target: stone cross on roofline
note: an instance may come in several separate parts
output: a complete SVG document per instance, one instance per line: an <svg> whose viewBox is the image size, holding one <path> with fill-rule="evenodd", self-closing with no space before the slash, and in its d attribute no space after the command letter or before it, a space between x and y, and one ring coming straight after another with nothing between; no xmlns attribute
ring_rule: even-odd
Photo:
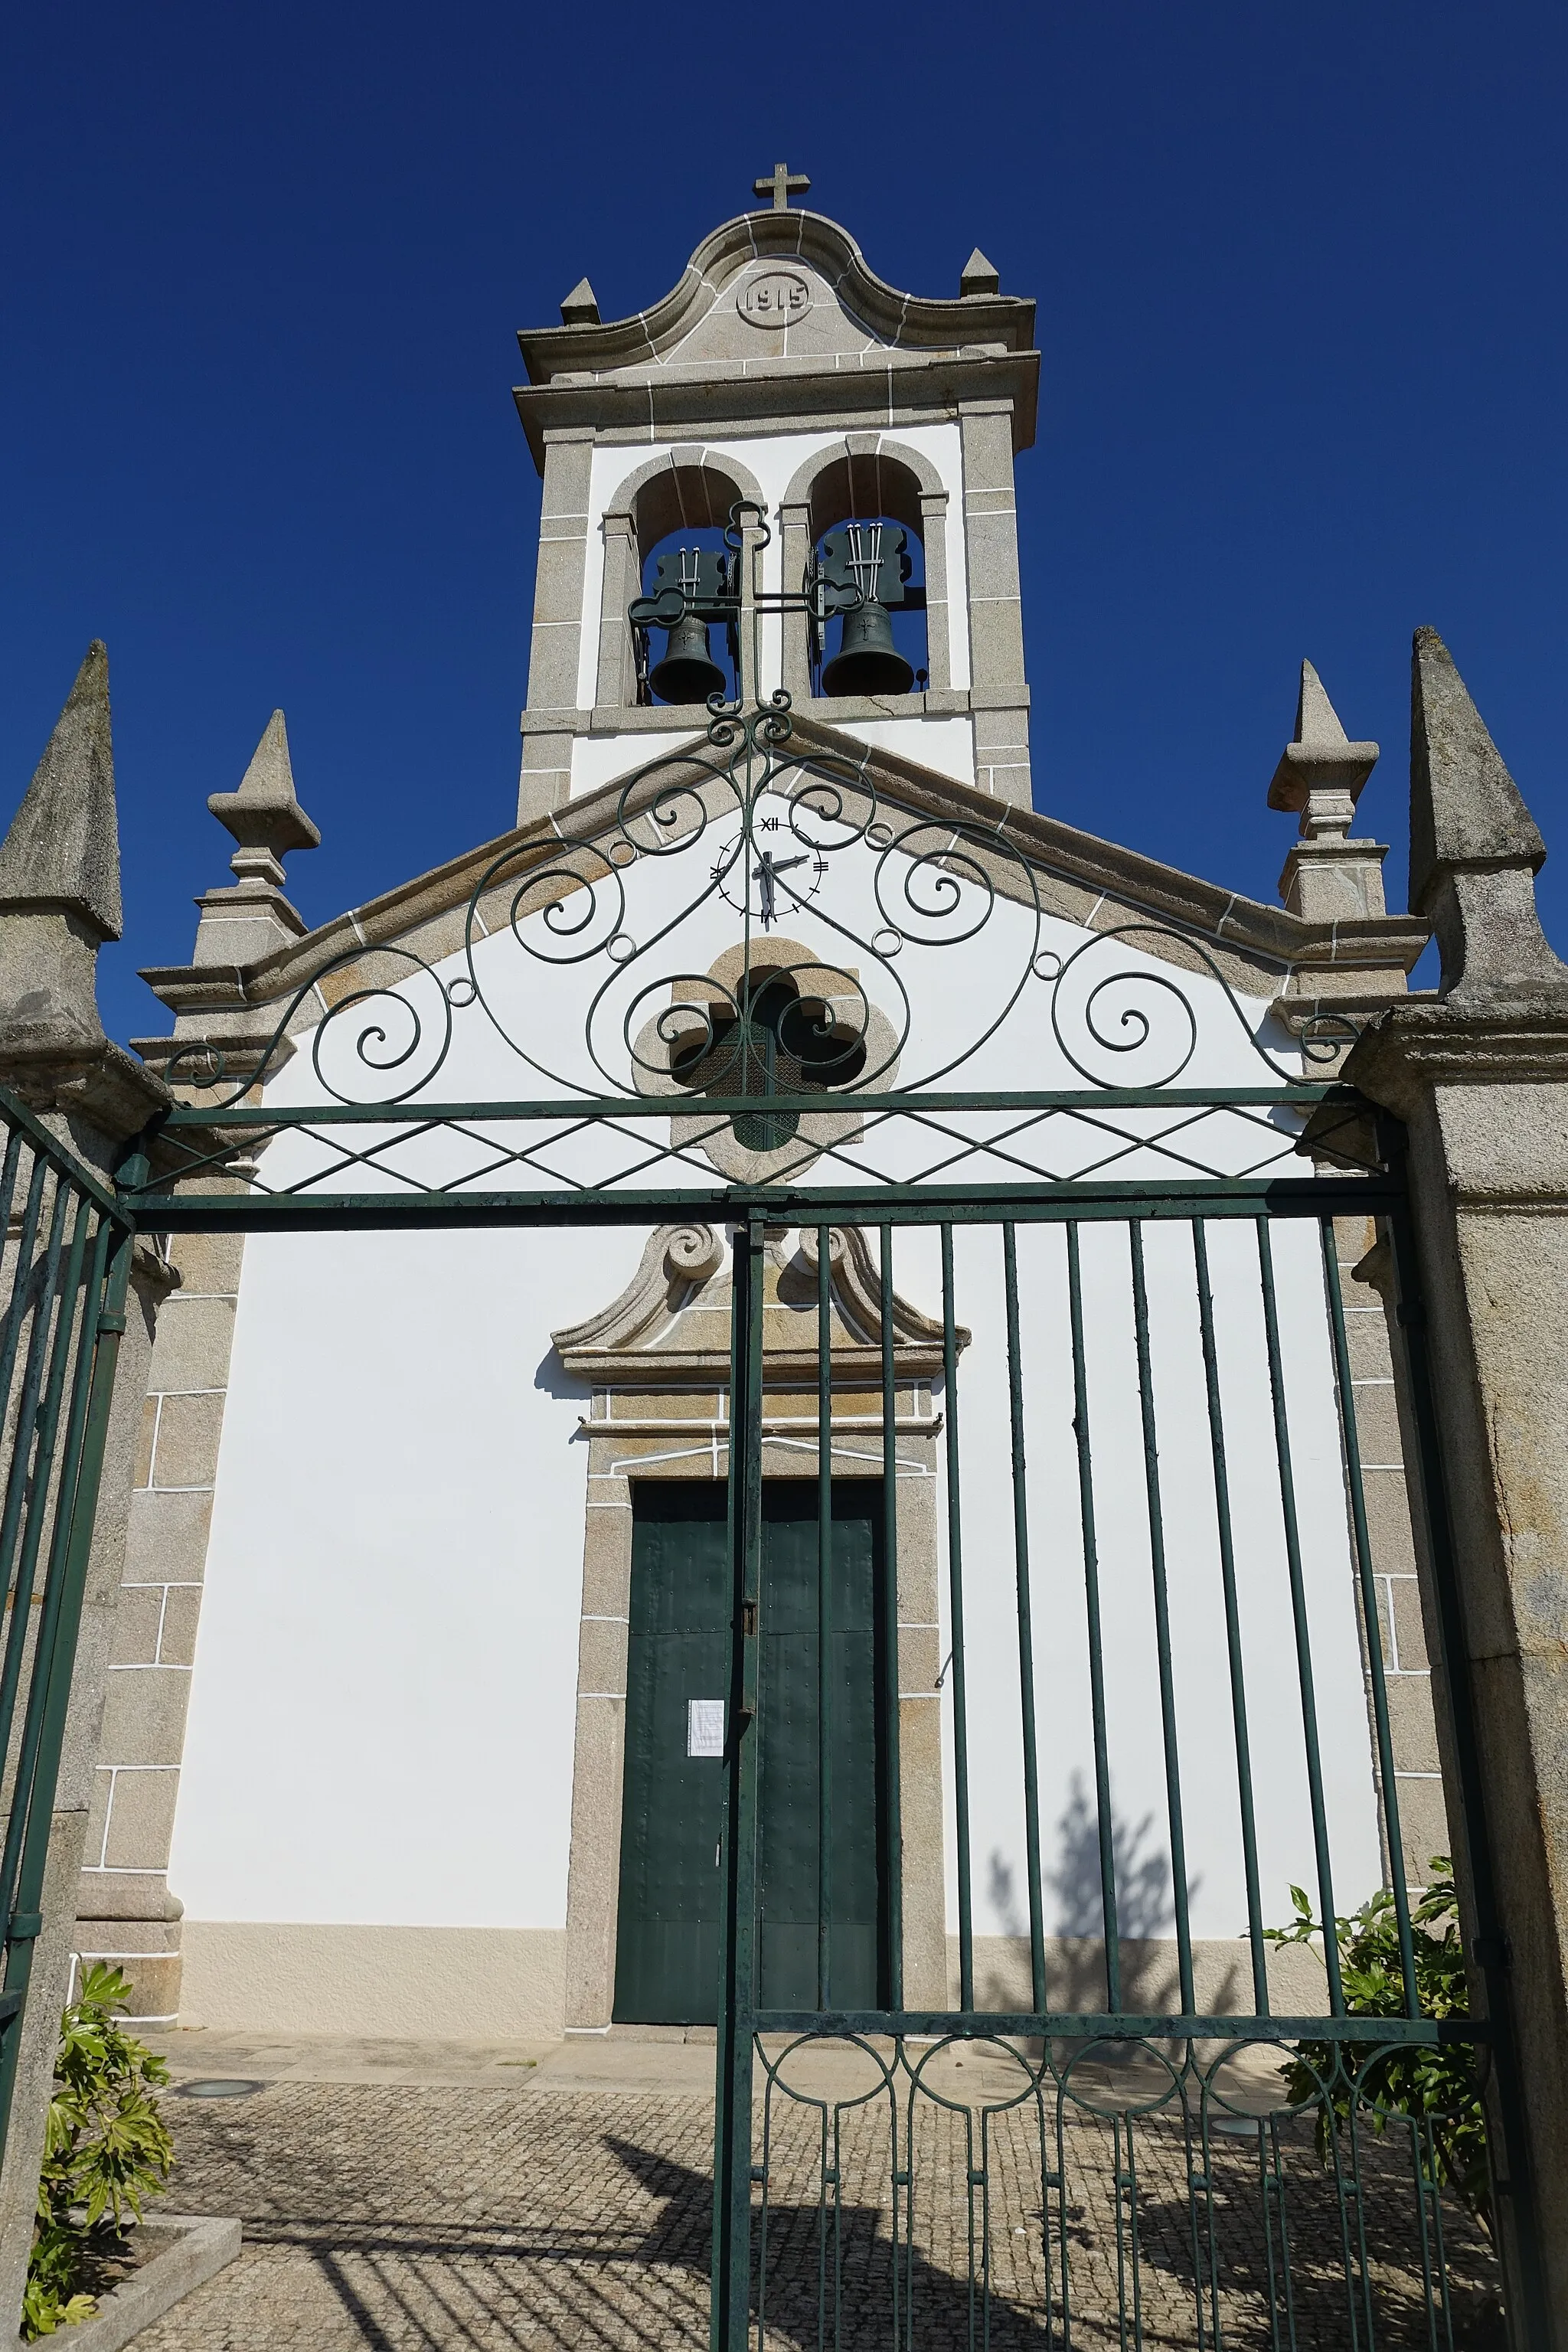
<svg viewBox="0 0 1568 2352"><path fill-rule="evenodd" d="M811 184L808 177L801 173L791 174L785 163L780 162L774 165L772 174L753 181L753 192L759 198L771 196L773 210L784 211L789 210L789 196L793 194L804 195L809 190Z"/></svg>

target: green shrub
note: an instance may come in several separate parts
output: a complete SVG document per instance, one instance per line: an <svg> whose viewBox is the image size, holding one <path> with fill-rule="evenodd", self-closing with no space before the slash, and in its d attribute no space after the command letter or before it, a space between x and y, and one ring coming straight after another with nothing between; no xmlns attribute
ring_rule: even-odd
<svg viewBox="0 0 1568 2352"><path fill-rule="evenodd" d="M163 2193L174 2158L172 2143L153 2091L169 2081L165 2062L117 2022L132 1987L119 1969L100 1962L85 1969L78 1997L63 2012L39 2190L37 2216L23 2310L23 2335L28 2341L93 2316L98 2305L79 2287L85 2263L95 2255L112 2258L126 2230L141 2220L144 2198Z"/></svg>
<svg viewBox="0 0 1568 2352"><path fill-rule="evenodd" d="M1484 2118L1469 2050L1463 2045L1386 2049L1302 2040L1282 2074L1292 2105L1318 2105L1317 2146L1325 2163L1331 2158L1332 2133L1348 2123L1353 2101L1361 2125L1381 2134L1391 2117L1411 2118L1424 2127L1416 2135L1423 2177L1447 2187L1491 2234L1492 2212ZM1468 1994L1450 1860L1434 1856L1426 1889L1411 1912L1415 1984L1421 2016L1439 2021L1468 2015ZM1393 1892L1383 1888L1350 1917L1335 1918L1346 2011L1352 2016L1400 2017L1406 2009ZM1289 1928L1265 1931L1280 1945L1314 1942L1323 1933L1305 1892L1290 1887L1297 1919Z"/></svg>

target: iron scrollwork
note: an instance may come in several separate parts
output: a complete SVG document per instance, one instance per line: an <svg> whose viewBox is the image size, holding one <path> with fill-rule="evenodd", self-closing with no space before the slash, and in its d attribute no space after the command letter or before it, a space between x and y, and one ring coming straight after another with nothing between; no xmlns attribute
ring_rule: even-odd
<svg viewBox="0 0 1568 2352"><path fill-rule="evenodd" d="M1048 872L1017 842L1005 812L992 824L892 802L860 757L801 745L786 692L748 707L711 698L702 736L634 770L593 832L514 841L492 858L469 892L459 948L435 965L406 946L354 947L333 957L294 991L258 1060L232 1074L214 1046L183 1047L169 1074L220 1110L236 1107L275 1073L310 1009L310 1064L322 1097L342 1105L381 1104L405 1118L480 1029L517 1059L525 1093L594 1104L665 1100L683 1121L668 1148L677 1156L727 1131L745 1148L729 1171L779 1181L864 1130L855 1099L875 1097L881 1122L942 1087L984 1084L979 1060L1026 999L1036 998L1064 1069L1090 1094L1154 1094L1207 1076L1198 1055L1206 1019L1233 1022L1268 1084L1288 1087L1336 1055L1354 1029L1332 1020L1308 1029L1298 1063L1277 1055L1204 940L1170 924L1132 915L1076 938L1074 916L1051 910ZM931 956L985 939L986 958L944 984ZM1300 1129L1297 1112L1261 1113L1277 1151ZM706 1110L708 1102L776 1098L780 1111ZM692 877L676 893L647 887L660 869Z"/></svg>

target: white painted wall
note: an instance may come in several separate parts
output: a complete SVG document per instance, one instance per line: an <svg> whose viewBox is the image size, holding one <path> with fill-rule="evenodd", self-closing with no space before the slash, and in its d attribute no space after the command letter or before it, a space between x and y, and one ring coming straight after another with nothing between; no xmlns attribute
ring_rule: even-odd
<svg viewBox="0 0 1568 2352"><path fill-rule="evenodd" d="M694 740L694 733L643 733L629 731L604 736L578 736L573 740L571 763L571 797L577 798L593 793L616 778L625 777L649 761L667 759Z"/></svg>
<svg viewBox="0 0 1568 2352"><path fill-rule="evenodd" d="M910 716L870 721L837 721L841 732L873 748L890 751L964 784L974 784L973 722L967 715ZM613 735L576 737L572 743L571 795L576 799L618 778L627 777L651 761L668 758L692 737L628 731Z"/></svg>
<svg viewBox="0 0 1568 2352"><path fill-rule="evenodd" d="M253 1236L247 1248L170 1878L195 1919L545 1927L563 1924L585 1460L575 1433L582 1399L552 1392L548 1332L580 1307L584 1277L548 1234ZM637 1236L595 1235L595 1283L636 1264Z"/></svg>
<svg viewBox="0 0 1568 2352"><path fill-rule="evenodd" d="M644 1235L615 1227L566 1237L555 1231L255 1238L247 1244L171 1878L193 1918L557 1927L564 1917L584 1497L581 1402L549 1368L549 1332L608 1303L631 1276ZM908 1033L900 1082L937 1081L1013 998L1013 1008L963 1065L963 1085L1047 1087L1083 1083L1050 1027L1051 987L1030 971L1038 948L1065 958L1089 935L1002 900L968 947L934 950L910 940L887 969L844 947L898 910L914 932L958 931L983 911L973 885L943 916L932 870L847 849L834 854L822 896L783 927L820 954L857 963L876 1003ZM1186 1228L1149 1229L1147 1249L1194 1934L1236 1936L1245 1916L1205 1408ZM960 1233L959 1314L975 1334L961 1374L976 1927L1005 1934L1025 1916L1017 1653L999 1235ZM1250 1227L1215 1227L1213 1240L1266 1906L1283 1917L1288 1881L1311 1882L1300 1710ZM1341 1904L1358 1901L1379 1878L1370 1762L1315 1230L1273 1227L1322 1743ZM1142 1857L1168 1848L1124 1226L1085 1230L1083 1261L1114 1801ZM1045 1864L1060 1874L1075 1782L1093 1788L1062 1233L1043 1227L1019 1235ZM434 1099L514 1099L601 1085L583 1025L605 964L541 961L503 933L478 948L473 969L486 1001L456 1010ZM1084 1033L1088 966L1057 992L1065 1034L1082 1063L1121 1084L1152 1083L1188 1042L1172 970L1127 939L1094 950L1131 976L1097 999L1101 1043ZM592 1034L612 1080L626 1078L625 1013L653 977L703 971L738 937L737 915L714 897L611 984ZM640 949L671 924L710 862L707 844L688 857L636 862L570 946L619 933ZM1181 973L1198 1026L1184 1084L1257 1082L1264 1073L1234 1006L1213 981ZM651 1129L627 1121L620 1130L531 1146L558 1175L600 1181L642 1156ZM879 1131L811 1175L915 1177L944 1147L911 1128ZM317 1034L326 1069L363 1099L381 1092L352 1053L352 1036L385 1021L384 1059L401 1049L394 1005L375 1004ZM493 1156L479 1134L405 1148L403 1170L455 1180ZM929 1312L941 1301L934 1233L899 1236L898 1285ZM428 976L401 992L426 1028L398 1080L416 1081L445 1033L444 1000ZM329 1149L295 1137L268 1152L268 1181L301 1177ZM268 1099L322 1099L308 1039ZM1138 1002L1152 1023L1141 1050L1115 1053L1121 1013ZM966 1164L974 1182L1016 1175L1002 1154ZM538 1169L483 1176L487 1189L546 1181ZM1058 1172L1072 1172L1090 1143L1061 1136ZM1052 1924L1072 1927L1071 1886L1053 1890ZM1169 1169L1134 1151L1120 1174ZM702 1165L653 1181L710 1183ZM1244 1131L1232 1165L1256 1156L1256 1131ZM532 918L523 933L542 954L551 935Z"/></svg>

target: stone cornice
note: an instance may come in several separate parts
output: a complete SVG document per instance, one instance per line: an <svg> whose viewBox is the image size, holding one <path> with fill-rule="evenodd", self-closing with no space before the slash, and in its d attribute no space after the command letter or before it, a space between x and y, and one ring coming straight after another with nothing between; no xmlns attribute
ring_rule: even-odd
<svg viewBox="0 0 1568 2352"><path fill-rule="evenodd" d="M114 1142L122 1141L138 1133L155 1115L170 1108L173 1098L159 1076L119 1045L106 1038L95 1045L79 1047L45 1036L33 1040L12 1034L0 1045L0 1082L37 1114L58 1113L70 1120L84 1119Z"/></svg>
<svg viewBox="0 0 1568 2352"><path fill-rule="evenodd" d="M1037 418L1039 354L907 354L878 352L865 353L852 366L785 360L752 362L731 377L721 362L710 362L689 372L658 368L630 378L584 377L541 387L514 387L513 397L537 467L542 471L545 426L577 425L616 438L662 439L695 434L713 440L716 390L721 387L733 433L754 430L785 415L775 430L840 429L843 418L906 421L911 407L955 416L962 403L975 399L999 400L1012 409L1015 452L1033 446Z"/></svg>
<svg viewBox="0 0 1568 2352"><path fill-rule="evenodd" d="M1030 688L1025 683L992 688L952 688L914 691L903 695L811 697L808 715L819 724L878 722L887 719L972 716L976 710L1026 709L1031 707ZM591 707L535 705L520 712L520 733L588 736L686 734L701 733L701 716L689 706L663 705L630 706L601 704Z"/></svg>
<svg viewBox="0 0 1568 2352"><path fill-rule="evenodd" d="M1373 1099L1408 1119L1435 1087L1477 1085L1568 1085L1568 1007L1521 998L1484 1008L1460 1007L1440 1000L1418 1000L1393 1005L1370 1024L1344 1064L1342 1077Z"/></svg>

